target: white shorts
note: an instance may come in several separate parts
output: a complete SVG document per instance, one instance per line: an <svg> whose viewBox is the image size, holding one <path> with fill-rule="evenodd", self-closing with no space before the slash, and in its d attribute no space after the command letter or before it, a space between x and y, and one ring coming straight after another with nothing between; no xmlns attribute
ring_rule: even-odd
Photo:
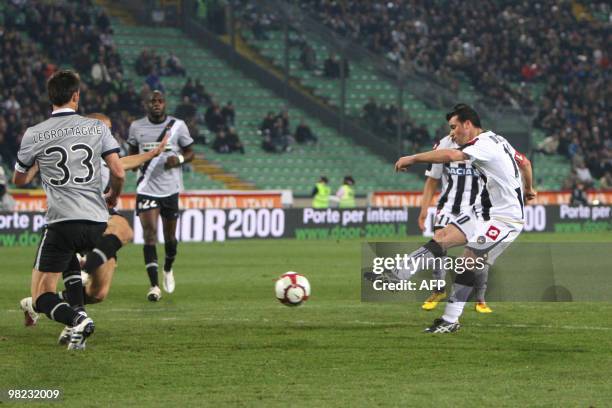
<svg viewBox="0 0 612 408"><path fill-rule="evenodd" d="M474 251L477 256L483 256L489 265L493 265L496 259L520 234L523 228L523 224L513 223L491 219L492 220L478 222L473 234L468 240L466 247Z"/></svg>
<svg viewBox="0 0 612 408"><path fill-rule="evenodd" d="M445 227L450 224L451 224L458 228L465 236L467 242L473 235L478 223L482 221L471 208L456 215L442 210L437 213L434 222L434 231Z"/></svg>

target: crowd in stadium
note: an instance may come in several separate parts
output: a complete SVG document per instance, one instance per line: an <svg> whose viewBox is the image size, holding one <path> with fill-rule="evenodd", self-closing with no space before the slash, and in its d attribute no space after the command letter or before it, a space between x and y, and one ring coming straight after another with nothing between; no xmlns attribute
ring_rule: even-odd
<svg viewBox="0 0 612 408"><path fill-rule="evenodd" d="M28 126L41 120L49 114L50 107L46 95L46 80L58 67L58 60L75 67L85 79L81 90L80 109L84 112L107 112L112 119L115 133L126 136L131 116L143 114L140 96L136 91L134 85L123 80L121 61L113 41L109 18L105 13L94 7L91 1L76 3L54 3L39 1L30 1L26 6L10 3L6 3L0 22L4 28L0 36L2 55L0 62L2 91L2 99L0 121L1 154L3 162L12 164L23 133ZM24 37L24 31L29 38Z"/></svg>
<svg viewBox="0 0 612 408"><path fill-rule="evenodd" d="M462 80L468 80L487 102L514 106L535 114L534 125L546 131L548 137L545 143L539 146L539 151L563 155L574 160L574 173L580 173L580 163L584 162L593 179L603 179L612 171L611 142L609 128L611 118L605 103L610 93L610 57L607 45L612 39L610 6L605 2L593 2L587 5L549 0L534 2L497 1L491 0L469 3L454 1L437 3L421 0L412 1L409 7L397 0L383 2L365 1L308 0L300 3L301 7L336 32L406 68L427 74L456 93ZM395 134L397 126L396 107L376 107L371 101L364 106L364 116L370 127L388 134ZM266 30L279 28L279 15L259 10L250 2L245 16L257 29L260 38L264 38ZM420 136L413 132L409 118L404 126L409 141L417 146L421 143ZM308 46L302 46L301 60L304 67L314 65ZM254 24L253 16L267 16L262 22ZM545 20L547 29L541 30ZM461 24L469 19L470 24ZM568 183L575 181L573 176Z"/></svg>

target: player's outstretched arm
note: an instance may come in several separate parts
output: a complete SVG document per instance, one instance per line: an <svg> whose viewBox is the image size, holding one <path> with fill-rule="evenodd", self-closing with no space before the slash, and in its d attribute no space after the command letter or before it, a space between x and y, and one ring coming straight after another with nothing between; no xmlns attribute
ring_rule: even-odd
<svg viewBox="0 0 612 408"><path fill-rule="evenodd" d="M439 149L408 156L401 157L395 164L395 170L398 171L406 170L411 166L418 163L446 163L467 160L470 158L466 154L459 150L455 149Z"/></svg>
<svg viewBox="0 0 612 408"><path fill-rule="evenodd" d="M138 154L133 154L130 152L131 155L120 158L124 170L131 170L135 169L139 167L146 162L156 157L164 151L166 147L169 138L169 134L167 134L156 148L144 153Z"/></svg>
<svg viewBox="0 0 612 408"><path fill-rule="evenodd" d="M424 185L421 202L421 208L420 213L418 219L418 225L422 232L425 228L425 221L427 216L428 210L435 192L438 188L439 180L435 178L431 177L427 177Z"/></svg>
<svg viewBox="0 0 612 408"><path fill-rule="evenodd" d="M111 153L104 157L104 159L108 166L111 174L110 181L110 191L106 198L109 207L114 207L121 192L125 181L125 171L122 164L120 159L117 153Z"/></svg>

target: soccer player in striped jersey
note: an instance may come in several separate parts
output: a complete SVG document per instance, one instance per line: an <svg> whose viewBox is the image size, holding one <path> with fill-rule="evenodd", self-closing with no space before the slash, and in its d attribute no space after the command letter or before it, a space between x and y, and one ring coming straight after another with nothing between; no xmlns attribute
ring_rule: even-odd
<svg viewBox="0 0 612 408"><path fill-rule="evenodd" d="M483 220L478 222L473 234L469 238L462 257L485 260L483 267L476 267L458 274L453 285L453 290L442 317L437 320L425 331L431 333L448 333L457 331L460 327L458 320L463 311L466 302L472 293L477 275L494 263L496 258L516 239L522 230L524 222L524 202L535 198L536 192L533 187L531 165L528 159L513 148L507 140L491 131L486 131L481 127L479 115L469 106L459 104L447 116L452 138L460 147L459 149L442 148L427 152L400 158L395 165L396 171L402 171L417 163L445 163L469 161L480 174L484 181L487 193L482 199L483 213ZM437 243L428 247L418 256L428 257L439 256L443 251L443 247ZM474 266L483 264L478 262L473 262Z"/></svg>
<svg viewBox="0 0 612 408"><path fill-rule="evenodd" d="M425 222L433 195L441 181L441 194L438 200L436 214L434 222L434 234L433 241L440 244L444 250L467 243L467 239L473 234L477 218L482 216L480 195L485 191L479 172L467 161L461 162L431 164L425 174L427 178L424 186L418 223L421 230L425 230ZM483 313L493 312L486 303L485 298L488 271L479 274L475 287L476 311ZM436 288L421 307L425 310L433 310L441 300L446 298L445 288ZM449 135L440 140L434 149L459 148ZM444 280L446 272L443 267L446 259L442 259L441 263L433 269L433 279ZM417 253L423 250L420 248Z"/></svg>

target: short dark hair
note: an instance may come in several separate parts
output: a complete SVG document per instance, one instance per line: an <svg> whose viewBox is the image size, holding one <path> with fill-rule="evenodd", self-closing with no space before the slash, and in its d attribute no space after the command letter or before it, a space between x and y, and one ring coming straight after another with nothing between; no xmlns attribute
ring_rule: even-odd
<svg viewBox="0 0 612 408"><path fill-rule="evenodd" d="M481 127L481 123L480 118L477 112L473 108L468 105L463 103L459 103L454 106L452 111L446 114L446 120L449 121L452 117L457 116L458 120L462 123L468 120L476 127Z"/></svg>
<svg viewBox="0 0 612 408"><path fill-rule="evenodd" d="M74 93L79 91L80 85L80 77L76 72L69 70L61 70L54 73L47 82L48 95L51 102L55 106L61 106L67 104L71 99Z"/></svg>

